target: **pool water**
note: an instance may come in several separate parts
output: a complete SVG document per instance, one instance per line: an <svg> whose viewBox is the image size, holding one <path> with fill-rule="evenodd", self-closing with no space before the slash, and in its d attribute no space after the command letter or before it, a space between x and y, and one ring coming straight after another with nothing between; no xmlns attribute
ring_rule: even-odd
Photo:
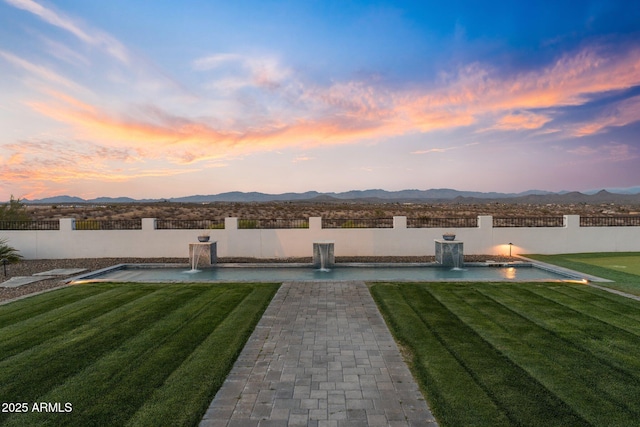
<svg viewBox="0 0 640 427"><path fill-rule="evenodd" d="M308 266L302 267L279 266L275 267L217 267L193 271L189 271L188 267L172 268L127 265L97 274L77 278L77 280L135 282L274 282L297 281L346 281L350 280L373 281L550 281L574 279L579 278L527 265L498 267L474 266L457 269L429 266L366 267L358 266L339 266L326 271L322 271Z"/></svg>

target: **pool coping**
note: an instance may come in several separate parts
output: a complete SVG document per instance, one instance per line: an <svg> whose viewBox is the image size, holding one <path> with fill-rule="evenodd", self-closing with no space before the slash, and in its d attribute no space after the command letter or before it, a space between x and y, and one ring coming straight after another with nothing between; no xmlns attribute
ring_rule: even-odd
<svg viewBox="0 0 640 427"><path fill-rule="evenodd" d="M497 262L493 261L464 263L469 267L496 268L504 267L527 268L537 268L567 277L564 279L527 279L523 280L503 279L481 279L473 278L469 279L457 278L432 280L416 279L400 279L392 281L412 283L427 282L506 282L510 283L525 282L566 282L570 283L613 282L610 280L587 274L520 256L517 257L521 260L509 262ZM109 282L114 280L102 280L97 277L106 273L119 270L154 268L189 268L190 264L182 263L149 263L133 264L123 263L90 272L67 279L64 283L71 284L76 284L102 282ZM397 268L410 267L441 268L440 264L432 262L428 263L360 263L341 263L334 265L338 268L360 267L373 268ZM312 268L314 264L308 263L219 263L216 267L232 268ZM198 283L246 283L255 282L255 280L241 281L237 280L206 280ZM148 283L179 283L184 281L167 280L163 281L153 280ZM302 282L315 282L319 280L296 280ZM389 282L389 279L384 279L379 282ZM376 280L364 280L368 282L376 282Z"/></svg>
<svg viewBox="0 0 640 427"><path fill-rule="evenodd" d="M554 272L554 273L568 275L575 275L575 273L579 273L579 277L584 278L588 282L612 283L615 281L580 272L570 269L556 265L543 262L538 260L534 260L520 254L518 257L531 263L538 268Z"/></svg>

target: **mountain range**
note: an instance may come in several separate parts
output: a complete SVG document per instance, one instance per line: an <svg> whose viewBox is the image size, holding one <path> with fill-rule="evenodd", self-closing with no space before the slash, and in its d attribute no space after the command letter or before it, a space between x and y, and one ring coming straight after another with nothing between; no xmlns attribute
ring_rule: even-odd
<svg viewBox="0 0 640 427"><path fill-rule="evenodd" d="M235 202L272 202L276 201L319 202L354 202L387 203L392 202L415 203L488 203L492 202L541 204L548 203L640 203L640 187L633 187L612 192L605 190L587 192L563 191L557 193L539 190L531 190L519 193L480 192L443 189L389 191L378 189L349 191L336 193L311 191L300 193L269 194L257 192L228 192L211 195L196 195L166 199L144 199L100 197L91 199L86 199L70 196L59 196L33 200L22 199L25 204L98 204L167 202L186 203Z"/></svg>

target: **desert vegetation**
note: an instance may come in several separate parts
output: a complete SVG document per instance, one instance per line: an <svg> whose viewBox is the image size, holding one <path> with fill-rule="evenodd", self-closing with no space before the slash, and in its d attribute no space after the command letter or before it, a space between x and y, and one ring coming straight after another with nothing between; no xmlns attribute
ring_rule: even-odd
<svg viewBox="0 0 640 427"><path fill-rule="evenodd" d="M450 217L475 217L479 215L510 216L524 216L531 217L568 215L597 216L640 215L640 205L626 205L605 203L593 204L580 203L570 204L481 203L475 204L443 203L436 204L418 203L316 202L216 202L204 204L165 202L147 203L96 205L87 204L71 205L28 205L27 210L29 220L50 220L62 218L74 218L80 220L127 220L145 218L152 218L172 220L221 220L227 217L236 217L247 221L263 219L305 219L311 217L321 217L329 219L356 219L389 218L396 216L405 216L409 218Z"/></svg>

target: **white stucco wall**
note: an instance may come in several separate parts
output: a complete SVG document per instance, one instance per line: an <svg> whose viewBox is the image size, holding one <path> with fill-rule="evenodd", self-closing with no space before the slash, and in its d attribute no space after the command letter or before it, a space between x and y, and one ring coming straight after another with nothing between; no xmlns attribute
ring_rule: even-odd
<svg viewBox="0 0 640 427"><path fill-rule="evenodd" d="M308 229L237 229L237 218L226 218L224 230L206 230L217 244L219 257L281 258L294 257L311 257L313 241L330 240L335 242L335 256L411 256L434 255L435 249L434 240L440 238L445 231L455 231L457 240L463 241L465 254L505 255L509 253L509 243L513 243L512 254L540 253L544 254L611 251L640 251L640 227L579 227L579 216L565 216L564 227L523 227L493 228L491 216L479 216L477 228L406 228L406 217L394 217L394 229L321 229L321 218L310 218ZM130 257L142 258L151 257L188 257L188 245L198 240L199 230L155 230L155 219L142 219L142 230L74 230L72 219L61 219L59 231L0 231L0 237L4 238L27 259Z"/></svg>

